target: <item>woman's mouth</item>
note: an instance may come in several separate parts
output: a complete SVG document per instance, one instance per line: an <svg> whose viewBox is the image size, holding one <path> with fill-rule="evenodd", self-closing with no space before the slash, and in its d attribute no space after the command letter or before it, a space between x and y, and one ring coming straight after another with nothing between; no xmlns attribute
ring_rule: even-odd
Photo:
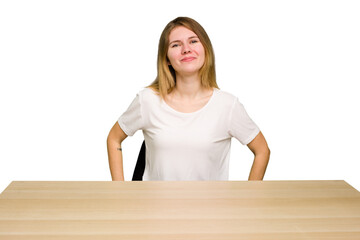
<svg viewBox="0 0 360 240"><path fill-rule="evenodd" d="M193 57L186 57L180 60L183 62L189 62L197 58Z"/></svg>

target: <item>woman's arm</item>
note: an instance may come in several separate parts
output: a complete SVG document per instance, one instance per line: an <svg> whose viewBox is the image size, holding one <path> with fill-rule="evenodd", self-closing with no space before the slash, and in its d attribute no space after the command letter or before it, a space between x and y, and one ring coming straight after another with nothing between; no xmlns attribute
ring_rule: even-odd
<svg viewBox="0 0 360 240"><path fill-rule="evenodd" d="M255 157L254 160L249 176L249 180L262 180L265 174L265 173L270 156L270 149L269 149L266 141L262 133L261 132L247 145L252 152L253 152Z"/></svg>
<svg viewBox="0 0 360 240"><path fill-rule="evenodd" d="M110 131L110 132L107 139L107 145L109 164L110 169L113 182L114 181L124 181L123 162L121 143L127 136L120 127L118 123L116 122Z"/></svg>

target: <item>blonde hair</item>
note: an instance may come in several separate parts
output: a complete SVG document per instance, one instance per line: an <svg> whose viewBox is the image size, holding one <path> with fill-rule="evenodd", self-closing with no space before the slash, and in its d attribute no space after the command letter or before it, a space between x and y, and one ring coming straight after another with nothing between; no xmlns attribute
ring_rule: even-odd
<svg viewBox="0 0 360 240"><path fill-rule="evenodd" d="M195 33L198 37L204 48L205 52L205 60L204 64L199 71L199 75L201 80L201 84L205 89L214 88L219 88L216 82L215 61L215 57L211 42L205 30L199 23L192 19L187 17L178 17L167 24L162 33L160 37L158 48L157 69L157 76L155 80L152 84L148 86L160 95L162 99L173 90L176 84L176 78L175 71L171 65L168 65L168 60L167 56L169 41L169 36L171 31L178 26L182 26L187 28Z"/></svg>

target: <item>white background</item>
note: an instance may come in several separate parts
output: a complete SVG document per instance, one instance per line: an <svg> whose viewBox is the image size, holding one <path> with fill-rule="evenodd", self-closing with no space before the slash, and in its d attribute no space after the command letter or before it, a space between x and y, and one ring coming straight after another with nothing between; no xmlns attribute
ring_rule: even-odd
<svg viewBox="0 0 360 240"><path fill-rule="evenodd" d="M221 89L238 96L252 118L260 127L267 140L272 153L269 165L264 180L343 180L360 190L359 157L360 89L357 83L360 79L360 9L358 1L197 1L77 1L34 1L0 1L0 102L1 106L0 143L0 192L13 180L86 180L104 181L111 180L107 159L106 140L108 132L118 118L126 109L138 91L153 81L156 75L157 44L162 30L168 22L178 16L189 16L198 21L206 30L212 41L216 57L218 83ZM247 180L253 157L248 148L233 140L230 168L230 180ZM123 143L125 180L130 181L142 139L142 132L137 132L134 137L130 137Z"/></svg>

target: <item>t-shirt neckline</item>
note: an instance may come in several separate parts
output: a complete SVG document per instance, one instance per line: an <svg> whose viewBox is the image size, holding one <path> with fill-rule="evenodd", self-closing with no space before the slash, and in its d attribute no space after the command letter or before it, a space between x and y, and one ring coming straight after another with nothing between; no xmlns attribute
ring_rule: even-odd
<svg viewBox="0 0 360 240"><path fill-rule="evenodd" d="M163 104L164 107L168 110L179 115L188 116L196 114L202 111L207 108L210 103L211 103L214 98L215 95L218 90L219 89L213 88L213 92L210 98L206 104L201 108L193 112L181 112L177 110L176 110L170 106L164 101L166 100L162 100Z"/></svg>

